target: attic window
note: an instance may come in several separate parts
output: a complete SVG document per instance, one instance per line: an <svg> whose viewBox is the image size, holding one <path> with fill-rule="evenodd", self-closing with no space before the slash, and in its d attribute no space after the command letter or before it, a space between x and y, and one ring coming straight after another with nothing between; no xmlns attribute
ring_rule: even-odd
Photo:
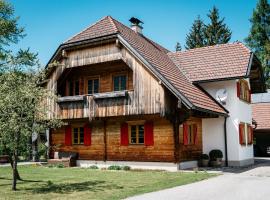
<svg viewBox="0 0 270 200"><path fill-rule="evenodd" d="M241 79L243 80L239 80L237 83L237 95L239 98L240 99L246 102L250 103L251 101L251 92L249 88L248 81Z"/></svg>

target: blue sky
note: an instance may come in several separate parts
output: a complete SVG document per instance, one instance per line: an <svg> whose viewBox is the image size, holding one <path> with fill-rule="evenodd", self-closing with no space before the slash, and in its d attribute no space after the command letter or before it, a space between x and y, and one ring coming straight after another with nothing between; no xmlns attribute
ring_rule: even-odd
<svg viewBox="0 0 270 200"><path fill-rule="evenodd" d="M41 64L46 64L58 46L70 37L106 15L110 15L128 26L130 17L134 16L140 19L144 22L144 28L143 33L148 37L159 43L170 50L174 50L175 45L178 40L183 47L185 43L185 38L195 18L200 15L204 22L208 22L206 15L211 8L216 5L220 12L220 16L225 17L225 21L233 32L231 42L238 40L241 41L248 35L250 26L249 20L256 5L257 0L144 0L135 0L131 1L125 0L32 0L10 0L14 7L16 15L20 16L19 24L25 27L27 36L16 46L19 48L26 48L30 47L31 51L38 52Z"/></svg>

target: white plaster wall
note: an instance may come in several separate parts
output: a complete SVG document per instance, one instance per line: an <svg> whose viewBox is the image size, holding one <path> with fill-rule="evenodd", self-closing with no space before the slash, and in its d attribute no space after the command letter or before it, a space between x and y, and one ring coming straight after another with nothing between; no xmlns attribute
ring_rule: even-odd
<svg viewBox="0 0 270 200"><path fill-rule="evenodd" d="M220 118L208 118L202 119L202 134L203 148L203 152L207 154L213 149L220 149L223 153L224 157L225 156L225 152L224 137L223 130L224 118L222 117L218 117Z"/></svg>
<svg viewBox="0 0 270 200"><path fill-rule="evenodd" d="M251 104L248 103L241 100L237 97L237 89L236 82L239 80L229 80L227 81L213 82L200 84L209 94L215 98L217 90L223 88L227 89L228 96L225 107L229 112L229 116L227 120L227 132L228 154L228 161L239 161L253 158L253 145L240 146L239 141L239 122L252 123L252 113ZM221 117L217 119L204 119L202 124L203 128L203 151L206 153L214 147L215 147L215 143L221 146L218 148L224 151L224 117Z"/></svg>

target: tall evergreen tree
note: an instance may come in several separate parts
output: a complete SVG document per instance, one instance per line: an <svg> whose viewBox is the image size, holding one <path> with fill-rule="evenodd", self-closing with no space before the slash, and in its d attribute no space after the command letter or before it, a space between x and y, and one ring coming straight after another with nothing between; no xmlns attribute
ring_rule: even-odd
<svg viewBox="0 0 270 200"><path fill-rule="evenodd" d="M270 6L267 0L259 0L256 7L250 20L251 24L251 27L250 32L248 36L245 40L246 44L252 49L260 60L264 69L264 71L267 87L270 88Z"/></svg>
<svg viewBox="0 0 270 200"><path fill-rule="evenodd" d="M207 47L209 45L221 44L228 43L231 38L232 32L224 22L224 18L220 19L218 9L214 6L207 16L209 17L210 21L210 22L207 26L206 24L205 33L206 43Z"/></svg>
<svg viewBox="0 0 270 200"><path fill-rule="evenodd" d="M177 41L175 48L176 53L177 52L182 50L181 44L178 42Z"/></svg>
<svg viewBox="0 0 270 200"><path fill-rule="evenodd" d="M200 16L197 17L197 18L192 25L192 26L189 33L187 34L186 39L186 43L185 48L187 49L191 49L199 47L201 47L205 46L205 39L204 34L205 30L205 26L203 22L200 18Z"/></svg>

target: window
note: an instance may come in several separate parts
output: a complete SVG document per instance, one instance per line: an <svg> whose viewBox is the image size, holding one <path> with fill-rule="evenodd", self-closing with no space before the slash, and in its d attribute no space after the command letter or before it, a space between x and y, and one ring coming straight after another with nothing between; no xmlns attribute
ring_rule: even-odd
<svg viewBox="0 0 270 200"><path fill-rule="evenodd" d="M131 125L129 126L130 138L130 144L144 144L144 125Z"/></svg>
<svg viewBox="0 0 270 200"><path fill-rule="evenodd" d="M127 81L127 76L125 75L116 75L118 76L114 76L113 79L113 83L114 91L117 91L126 90L126 86L127 82L126 79Z"/></svg>
<svg viewBox="0 0 270 200"><path fill-rule="evenodd" d="M182 126L181 124L179 129L180 135L180 143L183 143L185 145L196 145L197 143L197 124L190 124L184 123ZM182 141L184 142L181 142Z"/></svg>
<svg viewBox="0 0 270 200"><path fill-rule="evenodd" d="M91 79L87 80L87 94L90 94L99 93L99 79Z"/></svg>
<svg viewBox="0 0 270 200"><path fill-rule="evenodd" d="M84 144L84 129L83 127L79 127L77 128L73 128L73 144Z"/></svg>
<svg viewBox="0 0 270 200"><path fill-rule="evenodd" d="M247 102L251 102L251 91L249 90L249 86L247 81L245 80L239 80L237 83L237 94L240 99L245 101Z"/></svg>
<svg viewBox="0 0 270 200"><path fill-rule="evenodd" d="M242 121L239 125L239 143L242 145L253 144L253 129L251 125L247 123L242 123Z"/></svg>
<svg viewBox="0 0 270 200"><path fill-rule="evenodd" d="M68 95L70 96L79 95L80 89L80 85L79 80L74 80L76 81L69 81L68 88L69 86L69 93Z"/></svg>

